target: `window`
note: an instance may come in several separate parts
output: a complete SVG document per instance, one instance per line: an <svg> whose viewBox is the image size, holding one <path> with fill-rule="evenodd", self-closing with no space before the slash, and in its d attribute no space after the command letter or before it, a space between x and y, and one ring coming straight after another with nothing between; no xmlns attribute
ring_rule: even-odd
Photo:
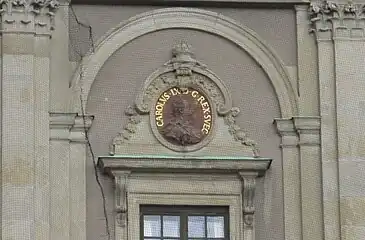
<svg viewBox="0 0 365 240"><path fill-rule="evenodd" d="M167 206L143 205L141 208L141 240L229 240L228 223L228 207L224 207L190 206Z"/></svg>

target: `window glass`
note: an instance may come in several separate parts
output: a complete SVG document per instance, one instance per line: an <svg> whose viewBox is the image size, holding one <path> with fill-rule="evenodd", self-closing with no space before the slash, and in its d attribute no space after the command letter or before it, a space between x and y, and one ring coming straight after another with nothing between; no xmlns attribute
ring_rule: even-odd
<svg viewBox="0 0 365 240"><path fill-rule="evenodd" d="M226 225L228 222L228 207L204 207L166 206L155 206L145 206L141 207L141 234L142 232L141 240L212 240L228 240L229 238L228 226Z"/></svg>
<svg viewBox="0 0 365 240"><path fill-rule="evenodd" d="M163 216L163 237L180 237L180 216Z"/></svg>
<svg viewBox="0 0 365 240"><path fill-rule="evenodd" d="M207 219L207 237L210 238L224 238L224 217L222 216L215 217L208 216Z"/></svg>
<svg viewBox="0 0 365 240"><path fill-rule="evenodd" d="M147 237L160 237L161 235L161 219L159 215L145 215L144 218L144 236Z"/></svg>
<svg viewBox="0 0 365 240"><path fill-rule="evenodd" d="M191 238L200 238L205 237L205 217L203 216L188 216L188 237Z"/></svg>

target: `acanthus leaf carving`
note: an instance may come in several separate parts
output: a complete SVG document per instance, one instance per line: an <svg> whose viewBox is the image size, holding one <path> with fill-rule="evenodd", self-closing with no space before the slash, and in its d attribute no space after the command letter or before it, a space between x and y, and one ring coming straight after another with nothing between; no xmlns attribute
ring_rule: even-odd
<svg viewBox="0 0 365 240"><path fill-rule="evenodd" d="M228 129L229 133L233 136L235 140L246 146L252 147L251 148L255 157L259 157L259 150L256 142L248 137L244 130L243 131L239 125L237 125L235 118L239 115L240 111L238 107L233 107L230 111L224 118L225 122L228 127Z"/></svg>
<svg viewBox="0 0 365 240"><path fill-rule="evenodd" d="M54 29L54 16L56 12L60 5L57 0L0 0L0 13L5 23L12 24L17 21L12 17L13 13L19 13L23 14L23 18L19 19L19 23L27 25L33 21L29 19L28 15L31 14L33 15L34 19L34 23L36 26L45 27L49 25L50 30ZM38 17L45 17L46 15L49 19L49 23L41 20L42 18L38 19Z"/></svg>
<svg viewBox="0 0 365 240"><path fill-rule="evenodd" d="M364 22L365 18L365 4L356 4L351 1L345 4L336 3L328 0L325 0L320 2L314 2L310 4L308 12L309 12L309 17L313 27L310 31L313 32L320 32L333 31L333 32L337 29L363 29L363 24L360 24L360 22Z"/></svg>

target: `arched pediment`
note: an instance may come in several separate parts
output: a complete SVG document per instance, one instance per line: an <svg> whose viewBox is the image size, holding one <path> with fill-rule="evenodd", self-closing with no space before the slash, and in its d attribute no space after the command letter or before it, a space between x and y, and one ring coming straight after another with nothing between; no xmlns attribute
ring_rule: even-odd
<svg viewBox="0 0 365 240"><path fill-rule="evenodd" d="M235 118L239 113L239 108L234 107L230 93L224 82L205 65L196 59L190 45L183 41L172 48L172 58L162 66L153 72L145 81L133 104L127 108L126 114L130 118L122 131L112 142L111 155L125 155L132 154L143 148L143 152L152 156L154 152L163 153L168 155L207 156L239 156L244 155L258 157L258 149L255 142L247 137L246 133L236 124ZM223 146L226 150L222 153L219 148Z"/></svg>
<svg viewBox="0 0 365 240"><path fill-rule="evenodd" d="M83 100L84 108L85 109L90 90L96 76L101 68L112 54L129 42L136 38L149 33L165 29L182 28L199 30L218 35L219 36L234 43L243 50L247 52L263 69L272 83L279 101L281 112L281 117L290 117L297 114L297 97L291 85L288 73L286 71L283 64L274 52L254 32L231 19L214 12L199 9L185 8L166 8L148 12L138 15L123 23L111 31L98 43L94 53L89 55L83 59L74 75L72 82L72 87L75 93L75 103L78 103L80 94ZM82 79L79 78L82 74ZM75 110L80 112L80 109Z"/></svg>

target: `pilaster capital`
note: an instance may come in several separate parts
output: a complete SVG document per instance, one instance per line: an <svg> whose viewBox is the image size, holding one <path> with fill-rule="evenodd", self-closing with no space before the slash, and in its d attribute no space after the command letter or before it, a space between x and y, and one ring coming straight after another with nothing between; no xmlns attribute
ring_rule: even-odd
<svg viewBox="0 0 365 240"><path fill-rule="evenodd" d="M281 147L292 147L300 145L316 145L320 144L320 138L321 118L318 116L295 116L295 117L283 119L274 119L274 123L276 126L278 133L282 138Z"/></svg>
<svg viewBox="0 0 365 240"><path fill-rule="evenodd" d="M283 119L274 119L274 123L276 127L278 134L282 137L282 141L281 142L280 147L297 147L298 143L298 138L297 134L292 118L287 118Z"/></svg>
<svg viewBox="0 0 365 240"><path fill-rule="evenodd" d="M57 0L0 0L0 13L2 21L2 31L6 33L15 33L13 32L22 33L34 33L38 35L45 35L50 36L51 32L54 28L54 17L58 8L59 8L60 4Z"/></svg>
<svg viewBox="0 0 365 240"><path fill-rule="evenodd" d="M344 40L365 40L365 4L352 3L354 2L350 1L347 3L337 3L332 1L324 0L320 2L311 2L309 9L309 16L312 26L311 31L315 32L318 40L326 40L335 39Z"/></svg>
<svg viewBox="0 0 365 240"><path fill-rule="evenodd" d="M50 113L50 140L64 140L72 142L78 142L85 143L86 141L85 132L91 127L92 121L95 118L92 116L81 116L75 113Z"/></svg>

